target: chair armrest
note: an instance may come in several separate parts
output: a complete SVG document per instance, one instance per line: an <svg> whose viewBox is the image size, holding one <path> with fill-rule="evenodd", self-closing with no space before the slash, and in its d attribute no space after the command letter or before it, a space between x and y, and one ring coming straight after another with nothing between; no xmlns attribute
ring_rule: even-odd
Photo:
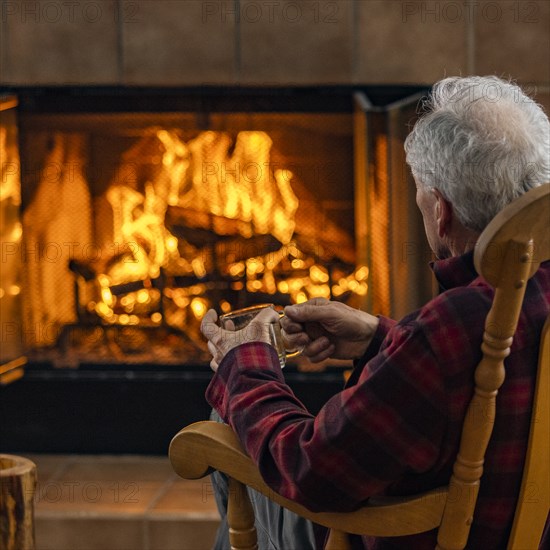
<svg viewBox="0 0 550 550"><path fill-rule="evenodd" d="M361 534L375 536L402 536L426 531L436 528L440 523L448 493L447 488L439 488L413 497L372 499L360 509L350 513L325 512L315 513L302 506L279 495L265 483L257 467L246 454L232 429L227 425L209 421L195 423L181 430L173 439L170 445L169 455L174 471L184 479L200 479L216 469L263 494L280 505L303 517L322 525L354 534Z"/></svg>

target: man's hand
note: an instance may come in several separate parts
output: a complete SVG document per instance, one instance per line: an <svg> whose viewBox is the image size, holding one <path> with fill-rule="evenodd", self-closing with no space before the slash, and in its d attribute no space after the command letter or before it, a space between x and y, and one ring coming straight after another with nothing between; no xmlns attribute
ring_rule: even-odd
<svg viewBox="0 0 550 550"><path fill-rule="evenodd" d="M302 354L306 356L313 362L319 362L330 357L337 359L355 359L361 357L366 350L378 326L378 318L365 312L350 307L342 303L330 301L323 298L315 298L302 304L287 306L284 311L285 315L281 320L284 338L290 346L304 347Z"/></svg>
<svg viewBox="0 0 550 550"><path fill-rule="evenodd" d="M209 310L202 320L201 327L201 331L208 341L208 348L213 357L210 363L212 370L216 371L223 358L231 349L245 343L256 341L270 344L270 323L279 322L279 316L272 308L267 308L259 313L247 326L238 331L222 329L217 323L218 316L214 309Z"/></svg>

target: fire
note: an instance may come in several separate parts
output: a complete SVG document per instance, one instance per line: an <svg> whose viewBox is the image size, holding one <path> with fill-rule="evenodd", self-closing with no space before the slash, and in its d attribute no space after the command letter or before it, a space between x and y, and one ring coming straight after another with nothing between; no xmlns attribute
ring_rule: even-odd
<svg viewBox="0 0 550 550"><path fill-rule="evenodd" d="M142 183L143 192L129 185L112 182L105 195L113 214L112 238L119 255L96 279L99 289L97 301L87 305L107 323L129 325L144 323L156 325L163 323L185 329L201 320L209 307L218 306L225 312L234 306L224 298L212 304L212 284L206 280L213 269L221 269L220 275L232 292L241 292L288 295L291 302L302 302L313 297L340 297L348 293L363 295L367 292L367 269L361 266L352 274L331 271L318 263L313 255L303 252L294 237L296 228L295 215L300 203L292 187L295 175L283 167L273 165L271 158L272 140L264 131L239 131L234 142L227 133L206 131L186 143L177 131L162 129L155 132L162 153L154 177ZM282 245L275 251L217 265L214 251L218 239L227 234L234 239L248 239L260 235L272 235ZM174 206L192 221L191 226L181 222L185 235L175 235L166 225L167 211ZM119 297L115 288L136 282L142 283L142 288L130 289ZM193 283L180 286L169 282L183 276ZM200 243L200 231L213 237ZM167 300L171 307L160 307Z"/></svg>
<svg viewBox="0 0 550 550"><path fill-rule="evenodd" d="M101 199L112 215L112 227L102 243L103 259L91 268L97 274L89 285L95 288L81 293L84 310L108 325L169 325L193 334L208 308L215 306L225 312L238 304L230 302L238 295L260 293L274 296L275 301L285 295L285 302L302 302L313 297L342 298L349 294L364 295L367 291L367 271L363 266L350 274L341 267L328 265L315 248L321 248L314 235L319 230L338 239L339 229L333 224L297 228L296 215L300 204L294 189L299 180L285 167L272 161L273 142L267 133L259 131L241 131L233 138L226 132L204 131L186 142L177 129L152 129L123 155L118 177L114 177ZM65 188L72 198L73 211L59 213L70 219L75 232L91 231L91 221L75 226L73 210L92 212L92 199L89 193L79 193L78 200L67 179ZM79 153L64 137L58 136L58 143L51 156L63 157ZM236 243L237 252L217 252L222 243ZM91 236L72 239L76 242L91 242ZM269 248L253 240L264 236ZM174 211L179 217L174 224L168 220ZM40 184L52 196L45 181ZM301 231L302 241L295 235Z"/></svg>
<svg viewBox="0 0 550 550"><path fill-rule="evenodd" d="M202 133L188 144L188 150L192 156L192 164L191 185L179 196L178 206L240 221L239 232L244 237L250 237L254 234L271 234L284 244L291 240L295 226L294 218L299 202L291 188L292 172L279 169L273 170L270 155L272 140L265 132L251 131L239 132L235 142L233 153L228 153L232 146L232 140L228 135L220 132L207 131Z"/></svg>

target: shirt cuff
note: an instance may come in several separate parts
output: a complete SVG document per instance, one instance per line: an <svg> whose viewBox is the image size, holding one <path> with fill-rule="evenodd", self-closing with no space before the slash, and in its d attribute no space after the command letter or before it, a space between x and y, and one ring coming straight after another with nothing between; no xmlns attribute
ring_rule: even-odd
<svg viewBox="0 0 550 550"><path fill-rule="evenodd" d="M224 356L206 391L205 397L208 402L218 413L224 422L229 423L229 407L232 392L237 391L242 375L252 371L257 375L272 380L276 379L284 383L284 379L278 356L272 345L260 342L251 342L235 347Z"/></svg>

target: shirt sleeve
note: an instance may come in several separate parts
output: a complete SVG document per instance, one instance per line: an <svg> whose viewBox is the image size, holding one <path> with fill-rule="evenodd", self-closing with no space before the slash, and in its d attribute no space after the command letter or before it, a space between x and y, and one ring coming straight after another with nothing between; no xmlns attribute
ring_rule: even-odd
<svg viewBox="0 0 550 550"><path fill-rule="evenodd" d="M380 349L390 330L396 325L396 321L386 317L379 315L379 324L372 339L363 356L353 361L354 369L345 387L349 387L356 384L360 376L365 365L379 353Z"/></svg>
<svg viewBox="0 0 550 550"><path fill-rule="evenodd" d="M223 360L207 391L207 399L225 421L231 425L254 462L258 465L266 483L280 494L302 504L313 511L347 511L355 509L372 495L380 494L404 476L424 473L432 467L437 458L445 427L445 396L440 369L421 331L397 325L389 331L383 345L363 369L357 383L331 398L316 416L311 415L286 384L274 349L267 344L257 343L246 344L233 349Z"/></svg>

